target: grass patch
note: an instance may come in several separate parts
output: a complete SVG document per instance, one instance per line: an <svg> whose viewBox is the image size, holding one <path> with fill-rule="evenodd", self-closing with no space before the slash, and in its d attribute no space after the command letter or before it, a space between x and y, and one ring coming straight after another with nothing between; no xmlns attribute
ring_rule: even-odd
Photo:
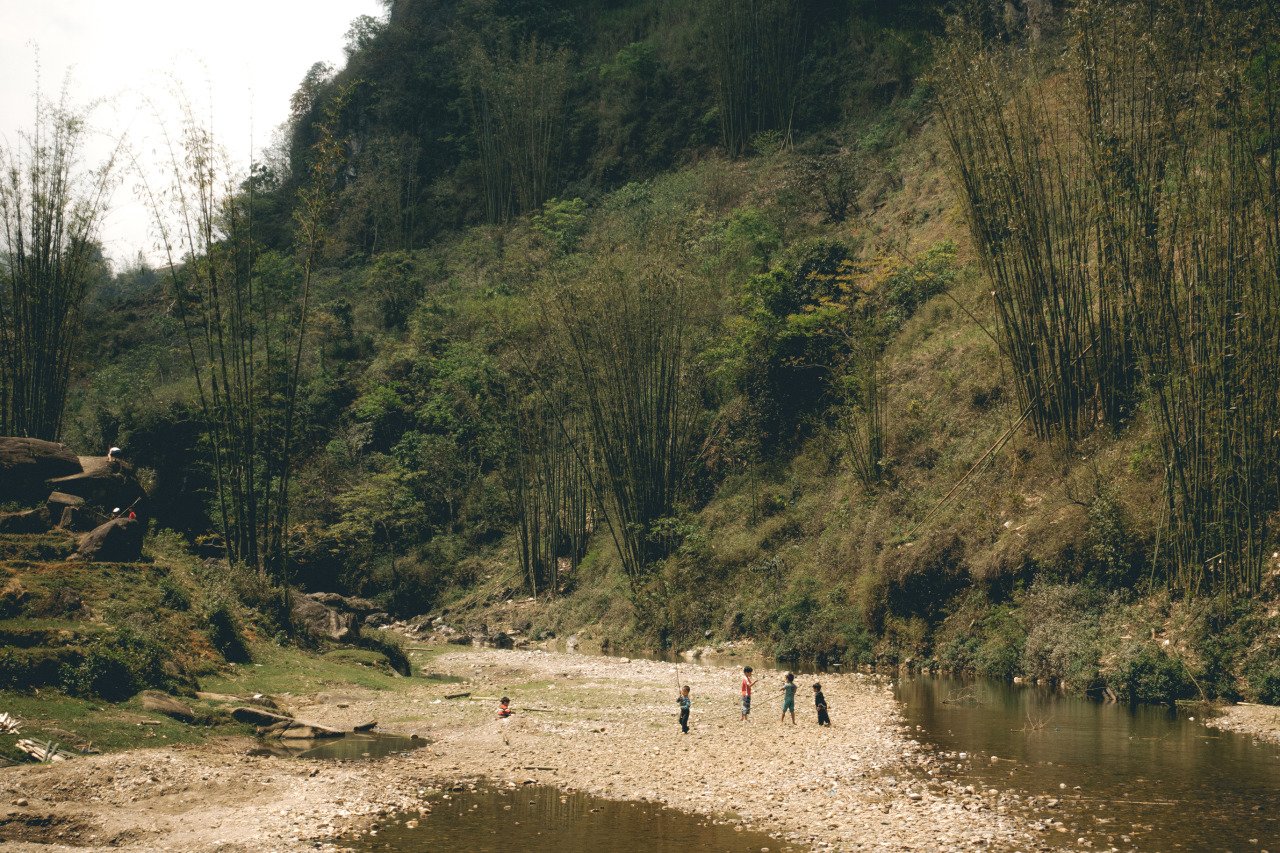
<svg viewBox="0 0 1280 853"><path fill-rule="evenodd" d="M389 690L403 688L408 682L388 668L375 668L350 656L381 656L377 653L361 649L342 649L327 654L315 653L291 647L281 647L267 642L251 645L253 663L231 666L221 672L202 679L204 689L214 692L242 695L255 693L303 695L318 692L338 685L353 685L375 690Z"/></svg>

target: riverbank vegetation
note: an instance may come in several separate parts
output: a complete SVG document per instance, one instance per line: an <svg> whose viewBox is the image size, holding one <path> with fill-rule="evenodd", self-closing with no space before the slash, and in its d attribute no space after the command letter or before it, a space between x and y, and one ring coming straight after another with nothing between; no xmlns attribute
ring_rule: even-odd
<svg viewBox="0 0 1280 853"><path fill-rule="evenodd" d="M148 473L156 528L247 566L267 633L288 632L288 614L270 604L281 583L371 598L397 618L450 610L450 620L491 625L515 599L538 599L507 627L529 634L591 631L618 644L675 646L752 637L782 658L908 665L1059 682L1073 689L1147 702L1200 696L1280 701L1280 661L1275 648L1277 470L1280 183L1275 17L1265 9L1170 1L1007 4L1002 13L951 19L929 1L884 4L773 0L494 3L397 0L383 17L353 24L345 68L312 67L295 96L284 142L197 214L199 240L175 250L168 276L141 266L119 273L91 304L62 434L75 447L119 447ZM213 194L204 154L193 174Z"/></svg>

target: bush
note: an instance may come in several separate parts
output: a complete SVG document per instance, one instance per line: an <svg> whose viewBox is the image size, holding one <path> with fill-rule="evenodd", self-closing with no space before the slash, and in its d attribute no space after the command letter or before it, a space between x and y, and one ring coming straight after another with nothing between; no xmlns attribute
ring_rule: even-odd
<svg viewBox="0 0 1280 853"><path fill-rule="evenodd" d="M229 662L243 663L250 660L250 653L232 609L225 601L215 601L209 607L205 615L207 625L206 634L212 646Z"/></svg>
<svg viewBox="0 0 1280 853"><path fill-rule="evenodd" d="M1265 663L1257 664L1251 667L1247 673L1248 680L1254 697L1259 702L1271 705L1280 705L1280 660L1270 660Z"/></svg>
<svg viewBox="0 0 1280 853"><path fill-rule="evenodd" d="M63 669L78 666L83 660L84 654L78 647L46 647L24 648L9 646L0 649L0 689L27 690L39 687L60 684Z"/></svg>
<svg viewBox="0 0 1280 853"><path fill-rule="evenodd" d="M1177 699L1192 696L1194 688L1182 664L1151 643L1133 643L1123 649L1113 673L1108 679L1109 684L1119 697L1133 703L1171 704Z"/></svg>
<svg viewBox="0 0 1280 853"><path fill-rule="evenodd" d="M1019 604L1027 637L1022 657L1022 671L1028 676L1086 688L1097 683L1100 653L1099 638L1099 619L1106 598L1091 588L1080 585L1055 585L1037 581Z"/></svg>
<svg viewBox="0 0 1280 853"><path fill-rule="evenodd" d="M93 696L112 702L124 701L148 686L170 690L173 680L164 670L165 651L156 643L128 629L120 629L114 636L97 642L86 649L82 660L77 664L63 666L59 678L62 688L69 694L81 696Z"/></svg>
<svg viewBox="0 0 1280 853"><path fill-rule="evenodd" d="M361 648L376 652L384 656L392 668L401 675L408 676L412 674L411 664L400 642L392 635L384 631L373 630L366 633L361 633L356 641L356 645Z"/></svg>
<svg viewBox="0 0 1280 853"><path fill-rule="evenodd" d="M974 672L981 676L1008 681L1021 672L1021 660L1027 637L1026 632L1008 606L998 606L980 624L980 642L974 654Z"/></svg>

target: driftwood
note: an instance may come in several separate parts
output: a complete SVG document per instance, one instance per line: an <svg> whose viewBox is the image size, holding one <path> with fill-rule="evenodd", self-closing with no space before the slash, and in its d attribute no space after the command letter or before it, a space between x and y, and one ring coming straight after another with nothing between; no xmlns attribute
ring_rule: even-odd
<svg viewBox="0 0 1280 853"><path fill-rule="evenodd" d="M353 731L358 733L361 732L367 732L373 729L378 725L377 720L364 723L353 726Z"/></svg>
<svg viewBox="0 0 1280 853"><path fill-rule="evenodd" d="M464 692L449 694L445 695L443 698L447 700L452 700L457 699L466 698L471 696L471 692Z"/></svg>
<svg viewBox="0 0 1280 853"><path fill-rule="evenodd" d="M342 737L344 732L313 724L294 723L296 724L283 728L277 735L280 739L291 740L309 740Z"/></svg>
<svg viewBox="0 0 1280 853"><path fill-rule="evenodd" d="M23 739L16 742L16 748L36 760L42 762L55 762L69 760L73 755L61 750L58 744L48 742L43 744L30 739Z"/></svg>
<svg viewBox="0 0 1280 853"><path fill-rule="evenodd" d="M233 709L231 713L232 717L239 722L263 726L270 726L282 722L293 722L292 718L255 708L242 706Z"/></svg>

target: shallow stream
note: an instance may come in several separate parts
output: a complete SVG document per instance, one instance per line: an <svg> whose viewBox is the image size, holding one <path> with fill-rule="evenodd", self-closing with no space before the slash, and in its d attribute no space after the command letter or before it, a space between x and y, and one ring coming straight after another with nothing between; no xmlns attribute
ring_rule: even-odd
<svg viewBox="0 0 1280 853"><path fill-rule="evenodd" d="M1093 702L1047 688L916 676L897 682L897 695L917 738L947 751L969 753L975 757L957 780L1015 789L1059 804L1045 813L1057 816L1071 831L1062 834L1050 828L1046 840L1073 844L1083 836L1100 849L1177 850L1280 850L1280 748L1240 735L1204 727L1197 711Z"/></svg>

